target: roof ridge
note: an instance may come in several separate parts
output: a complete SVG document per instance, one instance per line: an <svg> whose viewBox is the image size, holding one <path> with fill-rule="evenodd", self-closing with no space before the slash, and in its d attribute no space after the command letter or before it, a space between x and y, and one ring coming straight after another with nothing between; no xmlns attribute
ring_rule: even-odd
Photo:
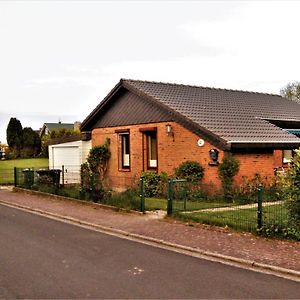
<svg viewBox="0 0 300 300"><path fill-rule="evenodd" d="M278 96L284 98L279 94L268 93L260 92L250 91L234 89L216 88L215 87L201 86L186 84L173 83L167 82L155 81L143 80L129 79L121 78L120 82L124 81L127 82L131 81L136 82L147 83L158 84L176 86L190 87L197 88L206 89L219 91L238 92L252 94L256 94L272 96Z"/></svg>

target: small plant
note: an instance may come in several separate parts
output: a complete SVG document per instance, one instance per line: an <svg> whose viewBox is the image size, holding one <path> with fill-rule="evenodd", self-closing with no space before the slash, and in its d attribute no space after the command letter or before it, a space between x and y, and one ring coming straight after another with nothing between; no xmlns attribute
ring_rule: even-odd
<svg viewBox="0 0 300 300"><path fill-rule="evenodd" d="M204 175L204 167L201 166L198 162L194 161L186 161L182 163L175 169L175 176L178 178L185 179L189 182L195 183L201 181Z"/></svg>
<svg viewBox="0 0 300 300"><path fill-rule="evenodd" d="M251 178L243 177L243 182L239 187L235 188L234 195L234 201L241 204L256 203L258 195L258 189L261 184L263 187L264 202L280 200L278 196L279 188L277 181L277 178L275 178L270 182L269 178L261 176L258 172Z"/></svg>
<svg viewBox="0 0 300 300"><path fill-rule="evenodd" d="M233 195L234 191L233 186L233 180L234 176L238 173L239 169L239 161L230 154L226 153L223 158L221 164L219 165L218 170L219 177L221 181L224 195L224 199L228 202L231 202L233 199Z"/></svg>
<svg viewBox="0 0 300 300"><path fill-rule="evenodd" d="M144 172L143 171L142 176L144 179L145 196L148 197L154 197L154 196L158 197L164 194L166 194L166 186L168 178L167 174L163 172L159 174L158 174L154 172Z"/></svg>
<svg viewBox="0 0 300 300"><path fill-rule="evenodd" d="M285 225L277 223L278 224L268 224L264 225L259 229L257 231L258 234L269 238L276 238L276 237L294 240L300 241L300 231L294 228L290 227L286 227Z"/></svg>
<svg viewBox="0 0 300 300"><path fill-rule="evenodd" d="M139 210L140 208L140 199L136 190L132 189L131 189L126 190L126 191L118 193L114 193L109 197L105 197L102 201L101 199L101 203L126 209L131 210Z"/></svg>

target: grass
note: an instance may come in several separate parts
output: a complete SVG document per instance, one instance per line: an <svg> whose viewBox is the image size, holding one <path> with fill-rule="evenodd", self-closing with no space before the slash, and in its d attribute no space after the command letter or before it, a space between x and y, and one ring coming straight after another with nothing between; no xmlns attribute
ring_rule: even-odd
<svg viewBox="0 0 300 300"><path fill-rule="evenodd" d="M14 167L21 168L43 168L48 167L48 158L32 158L30 159L25 159L5 160L1 160L0 163L0 184L13 184L14 182Z"/></svg>
<svg viewBox="0 0 300 300"><path fill-rule="evenodd" d="M222 226L227 226L235 229L247 231L256 231L257 225L257 208L255 205L253 208L245 209L239 209L231 211L210 211L190 213L189 214L179 213L175 214L175 217L185 221L191 221L213 225ZM263 209L263 224L271 225L276 223L285 224L287 223L287 211L285 207L281 204L269 206Z"/></svg>
<svg viewBox="0 0 300 300"><path fill-rule="evenodd" d="M48 158L32 158L28 159L22 159L8 160L4 160L0 161L0 171L4 169L13 169L14 167L23 168L31 167L36 168L48 167Z"/></svg>
<svg viewBox="0 0 300 300"><path fill-rule="evenodd" d="M166 210L167 208L167 201L166 199L156 198L145 198L145 206L146 210Z"/></svg>
<svg viewBox="0 0 300 300"><path fill-rule="evenodd" d="M186 210L190 211L194 210L198 210L212 208L225 207L237 205L238 204L222 202L217 202L191 201L187 201L186 204ZM167 199L157 198L145 198L145 204L146 210L166 210L167 208ZM183 210L184 206L184 202L182 201L178 201L174 200L173 203L173 208L175 211L178 210Z"/></svg>

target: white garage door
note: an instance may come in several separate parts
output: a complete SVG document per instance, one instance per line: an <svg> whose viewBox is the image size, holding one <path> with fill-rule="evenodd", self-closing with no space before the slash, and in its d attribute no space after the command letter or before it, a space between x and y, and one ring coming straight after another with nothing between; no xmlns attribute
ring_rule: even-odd
<svg viewBox="0 0 300 300"><path fill-rule="evenodd" d="M80 166L80 162L79 147L77 146L70 146L68 147L53 147L53 164L54 168L62 169L61 168L63 164L66 167L76 167Z"/></svg>
<svg viewBox="0 0 300 300"><path fill-rule="evenodd" d="M62 166L64 166L63 173L60 178L60 183L67 184L71 184L80 183L80 163L79 146L66 146L64 147L53 147L53 153L52 151L53 161L53 168L62 170Z"/></svg>

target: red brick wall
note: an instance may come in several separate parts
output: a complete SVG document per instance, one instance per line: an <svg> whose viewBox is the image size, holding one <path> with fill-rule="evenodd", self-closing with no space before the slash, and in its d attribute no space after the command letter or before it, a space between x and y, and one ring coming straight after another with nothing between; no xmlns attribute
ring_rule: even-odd
<svg viewBox="0 0 300 300"><path fill-rule="evenodd" d="M281 150L274 150L274 168L279 168L279 169L283 167L283 151Z"/></svg>
<svg viewBox="0 0 300 300"><path fill-rule="evenodd" d="M218 178L217 167L209 165L209 149L218 149L211 144L205 141L204 146L200 147L196 144L200 137L174 122L167 122L173 126L174 138L166 133L166 123L145 124L139 125L114 127L110 128L97 128L92 131L92 146L103 144L106 138L110 138L111 142L110 148L111 152L111 158L109 162L108 172L107 174L111 185L115 187L120 187L129 186L138 181L140 175L143 170L143 134L140 129L157 127L158 157L158 172L166 172L170 175L174 173L174 168L184 161L189 160L198 161L205 169L204 183L215 185L217 189L221 186ZM272 152L260 154L233 154L240 162L240 170L235 179L236 183L241 183L243 176L251 178L257 173L272 178L274 174L275 160L278 164L278 153L274 156ZM115 130L125 130L130 128L130 170L119 170L118 143L118 135ZM219 149L219 162L221 162L224 152Z"/></svg>
<svg viewBox="0 0 300 300"><path fill-rule="evenodd" d="M269 153L254 153L234 154L234 157L240 161L240 169L238 174L235 178L235 184L241 184L244 178L252 179L256 174L261 175L267 182L271 183L274 176L274 158L273 151Z"/></svg>

